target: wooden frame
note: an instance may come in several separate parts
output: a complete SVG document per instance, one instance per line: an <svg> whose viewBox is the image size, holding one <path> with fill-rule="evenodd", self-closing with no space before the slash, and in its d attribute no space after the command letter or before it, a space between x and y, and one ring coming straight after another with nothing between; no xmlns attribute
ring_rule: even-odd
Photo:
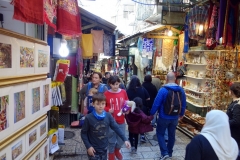
<svg viewBox="0 0 240 160"><path fill-rule="evenodd" d="M174 32L178 34L182 33L181 32L181 31L173 27L169 26L163 26L147 33L146 34L147 38L151 38L162 39L179 39L179 37L177 36L167 36L157 35L159 34L155 31L160 31L166 29L172 30Z"/></svg>

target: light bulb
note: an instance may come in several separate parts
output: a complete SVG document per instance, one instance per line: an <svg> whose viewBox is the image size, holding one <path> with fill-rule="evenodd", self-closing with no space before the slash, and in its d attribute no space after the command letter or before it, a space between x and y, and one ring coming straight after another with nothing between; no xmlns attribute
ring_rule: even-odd
<svg viewBox="0 0 240 160"><path fill-rule="evenodd" d="M203 30L203 26L202 23L199 27L199 31L202 31Z"/></svg>
<svg viewBox="0 0 240 160"><path fill-rule="evenodd" d="M61 42L61 46L59 50L59 53L61 57L67 57L69 54L69 49L67 47L67 41L63 39Z"/></svg>
<svg viewBox="0 0 240 160"><path fill-rule="evenodd" d="M173 34L172 30L169 30L168 32L168 36L172 36Z"/></svg>

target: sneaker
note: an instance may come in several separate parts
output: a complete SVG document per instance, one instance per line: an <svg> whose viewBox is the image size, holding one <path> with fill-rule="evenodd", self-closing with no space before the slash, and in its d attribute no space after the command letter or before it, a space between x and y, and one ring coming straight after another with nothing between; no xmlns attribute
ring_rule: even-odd
<svg viewBox="0 0 240 160"><path fill-rule="evenodd" d="M161 156L160 159L160 160L164 160L170 157L168 156L170 155L163 155L165 156Z"/></svg>
<svg viewBox="0 0 240 160"><path fill-rule="evenodd" d="M146 140L145 136L141 136L141 142L146 142Z"/></svg>
<svg viewBox="0 0 240 160"><path fill-rule="evenodd" d="M137 151L138 150L133 147L131 150L132 155L133 154L136 154Z"/></svg>

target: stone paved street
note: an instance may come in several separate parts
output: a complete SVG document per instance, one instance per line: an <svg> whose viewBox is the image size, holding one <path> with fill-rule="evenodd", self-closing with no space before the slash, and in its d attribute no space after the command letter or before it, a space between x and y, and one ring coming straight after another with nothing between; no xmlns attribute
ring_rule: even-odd
<svg viewBox="0 0 240 160"><path fill-rule="evenodd" d="M60 147L60 151L54 154L54 160L86 160L88 159L86 153L87 155L86 149L81 139L80 134L80 129L78 129L66 128L66 131L72 131L76 134L75 135L72 139L69 139L65 140L65 145L61 146ZM158 144L158 142L154 140L154 136L156 132L155 129L153 132L149 132L146 136L148 140L146 143L140 143L138 149L137 154L131 154L130 150L124 147L123 147L121 151L125 160L159 160L160 156L160 152ZM189 138L179 131L177 129L176 134L176 139L172 160L183 160L185 155L185 151L186 145L190 142L190 138ZM128 131L126 131L126 134L128 134Z"/></svg>

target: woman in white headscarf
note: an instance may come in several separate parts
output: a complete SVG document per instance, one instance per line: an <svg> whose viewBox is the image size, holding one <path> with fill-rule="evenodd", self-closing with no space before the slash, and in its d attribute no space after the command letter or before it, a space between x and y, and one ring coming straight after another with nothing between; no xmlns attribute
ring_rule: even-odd
<svg viewBox="0 0 240 160"><path fill-rule="evenodd" d="M202 129L201 134L194 137L191 142L187 145L186 152L185 160L236 160L238 155L238 146L236 142L231 136L228 117L225 113L219 110L213 110L209 112L208 112L206 116L206 122L203 128Z"/></svg>

